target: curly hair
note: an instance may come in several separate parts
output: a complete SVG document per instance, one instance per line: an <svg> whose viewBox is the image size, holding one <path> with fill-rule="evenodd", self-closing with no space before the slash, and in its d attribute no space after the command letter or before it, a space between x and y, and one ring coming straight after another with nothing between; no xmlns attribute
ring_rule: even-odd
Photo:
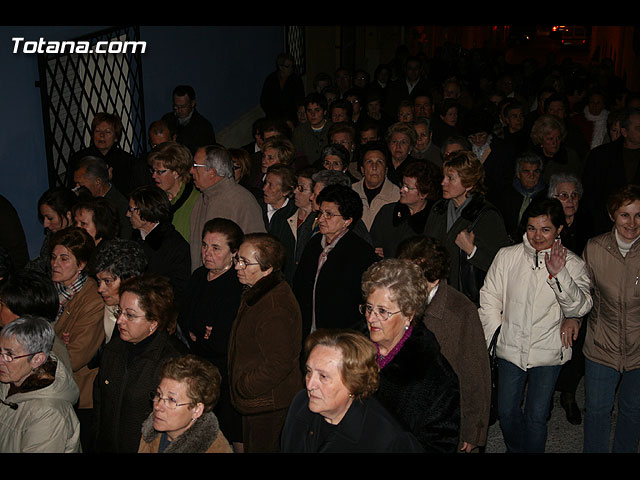
<svg viewBox="0 0 640 480"><path fill-rule="evenodd" d="M92 120L91 129L91 133L95 132L96 129L99 124L104 122L109 124L113 130L115 142L116 144L120 141L123 129L123 125L121 120L119 116L113 114L102 112L97 112Z"/></svg>
<svg viewBox="0 0 640 480"><path fill-rule="evenodd" d="M204 412L208 412L212 411L218 401L220 395L221 375L217 367L205 359L192 354L188 354L183 356L170 358L165 361L160 371L160 379L170 379L179 382L184 382L187 386L187 395L194 403L202 403L204 406Z"/></svg>
<svg viewBox="0 0 640 480"><path fill-rule="evenodd" d="M152 166L154 162L158 162L162 164L165 169L171 170L177 173L182 181L186 183L191 179L190 173L193 163L193 158L190 150L185 146L173 141L169 141L155 146L149 153L147 159L149 165Z"/></svg>
<svg viewBox="0 0 640 480"><path fill-rule="evenodd" d="M411 162L402 169L402 173L403 177L414 178L416 179L416 187L421 194L426 195L428 199L433 200L439 198L441 194L441 190L442 174L439 168L431 162Z"/></svg>
<svg viewBox="0 0 640 480"><path fill-rule="evenodd" d="M362 201L357 193L352 188L341 185L329 185L322 189L316 199L316 203L319 205L325 202L335 203L341 216L346 219L353 219L348 228L353 228L356 222L361 219L363 212L363 206Z"/></svg>
<svg viewBox="0 0 640 480"><path fill-rule="evenodd" d="M398 247L397 258L412 261L421 268L426 280L433 283L437 280L447 279L449 275L450 265L450 255L448 251L440 241L432 237L422 235L405 239Z"/></svg>
<svg viewBox="0 0 640 480"><path fill-rule="evenodd" d="M486 193L484 182L485 174L484 167L475 154L469 150L463 150L450 154L443 162L443 171L450 168L456 171L460 179L462 186L466 188L471 187L470 193Z"/></svg>
<svg viewBox="0 0 640 480"><path fill-rule="evenodd" d="M95 240L110 240L117 237L120 232L120 220L115 205L109 200L103 197L94 197L78 202L73 209L73 217L82 210L90 212L96 231Z"/></svg>
<svg viewBox="0 0 640 480"><path fill-rule="evenodd" d="M385 138L386 143L389 144L393 135L396 134L402 134L406 136L409 140L410 148L416 145L417 136L414 128L409 124L401 122L398 122L391 125L387 130Z"/></svg>
<svg viewBox="0 0 640 480"><path fill-rule="evenodd" d="M377 350L374 344L365 336L359 332L348 330L338 330L318 329L308 336L305 342L305 351L307 358L316 346L324 346L339 350L342 355L342 362L340 368L341 378L348 391L356 398L363 400L369 398L377 391L379 383L379 367L377 361Z"/></svg>
<svg viewBox="0 0 640 480"><path fill-rule="evenodd" d="M155 274L143 274L145 275L131 277L121 282L119 293L121 297L126 292L134 294L138 298L138 302L145 315L146 320L150 322L157 322L159 330L165 329L169 333L175 332L178 313L174 300L174 295L172 287L166 277Z"/></svg>
<svg viewBox="0 0 640 480"><path fill-rule="evenodd" d="M409 317L413 316L413 322L423 314L427 300L427 287L424 275L419 266L412 262L404 259L393 258L382 260L370 266L363 275L361 286L362 296L365 300L377 289L389 289L391 300L397 303L404 316Z"/></svg>
<svg viewBox="0 0 640 480"><path fill-rule="evenodd" d="M128 196L139 210L139 216L144 221L156 223L165 222L171 222L173 214L171 208L171 204L166 193L160 188L155 185L144 185L135 188Z"/></svg>
<svg viewBox="0 0 640 480"><path fill-rule="evenodd" d="M142 246L136 241L115 238L101 244L93 258L90 265L90 270L94 276L101 272L107 272L122 280L141 275L146 271L148 262Z"/></svg>
<svg viewBox="0 0 640 480"><path fill-rule="evenodd" d="M562 122L554 116L549 114L545 114L538 117L538 118L533 125L531 130L530 137L534 145L540 145L543 143L544 137L554 130L558 130L560 132L561 140L565 140L567 133L566 128Z"/></svg>
<svg viewBox="0 0 640 480"><path fill-rule="evenodd" d="M290 165L294 162L296 153L296 148L290 140L282 136L278 135L277 136L271 137L265 140L262 147L262 152L266 152L267 149L272 149L276 150L278 159L280 164Z"/></svg>

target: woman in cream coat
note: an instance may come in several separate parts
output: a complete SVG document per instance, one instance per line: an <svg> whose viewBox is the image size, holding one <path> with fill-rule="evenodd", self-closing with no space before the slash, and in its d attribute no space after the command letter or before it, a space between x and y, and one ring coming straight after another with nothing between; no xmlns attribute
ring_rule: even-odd
<svg viewBox="0 0 640 480"><path fill-rule="evenodd" d="M508 452L544 452L547 433L547 420L550 402L561 366L571 358L570 339L575 340L579 327L575 322L565 322L565 318L580 318L587 314L592 306L589 278L584 261L563 246L558 237L564 225L564 213L559 200L542 198L534 200L522 216L527 225L522 243L501 249L491 265L480 293L479 314L488 344L496 330L500 326L496 352L499 366L498 403L500 424ZM522 406L527 380L528 384L524 412Z"/></svg>

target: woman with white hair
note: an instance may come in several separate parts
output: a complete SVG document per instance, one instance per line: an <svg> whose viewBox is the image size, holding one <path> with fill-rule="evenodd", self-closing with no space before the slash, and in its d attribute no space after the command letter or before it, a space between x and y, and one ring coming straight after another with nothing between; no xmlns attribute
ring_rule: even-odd
<svg viewBox="0 0 640 480"><path fill-rule="evenodd" d="M80 441L80 426L73 407L79 396L79 391L71 373L51 352L55 336L55 332L50 322L40 317L20 317L3 328L0 335L0 453L77 453L81 452Z"/></svg>

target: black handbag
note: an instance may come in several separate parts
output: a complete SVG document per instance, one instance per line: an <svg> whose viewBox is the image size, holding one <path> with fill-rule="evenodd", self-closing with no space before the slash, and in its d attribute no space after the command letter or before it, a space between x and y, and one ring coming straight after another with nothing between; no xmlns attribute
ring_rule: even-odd
<svg viewBox="0 0 640 480"><path fill-rule="evenodd" d="M489 359L490 363L491 383L491 397L489 421L489 426L493 425L496 421L498 417L498 360L496 354L496 346L500 331L500 325L494 333L488 348Z"/></svg>
<svg viewBox="0 0 640 480"><path fill-rule="evenodd" d="M484 283L487 272L473 265L467 258L466 252L459 248L459 285L460 291L468 297L474 304L479 305L479 292ZM466 230L471 233L482 214L488 208L484 207L478 213L476 217Z"/></svg>

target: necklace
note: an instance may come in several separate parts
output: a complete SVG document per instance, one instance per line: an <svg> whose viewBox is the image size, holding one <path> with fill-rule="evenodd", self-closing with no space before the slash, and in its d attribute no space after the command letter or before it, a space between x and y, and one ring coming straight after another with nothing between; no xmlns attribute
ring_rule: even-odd
<svg viewBox="0 0 640 480"><path fill-rule="evenodd" d="M212 269L208 270L207 277L209 281L213 280L230 269L232 264L231 264L219 269Z"/></svg>
<svg viewBox="0 0 640 480"><path fill-rule="evenodd" d="M388 353L387 355L382 355L380 352L379 346L376 342L376 347L378 352L377 359L378 364L380 369L384 368L395 356L412 333L413 326L411 323L400 340Z"/></svg>

